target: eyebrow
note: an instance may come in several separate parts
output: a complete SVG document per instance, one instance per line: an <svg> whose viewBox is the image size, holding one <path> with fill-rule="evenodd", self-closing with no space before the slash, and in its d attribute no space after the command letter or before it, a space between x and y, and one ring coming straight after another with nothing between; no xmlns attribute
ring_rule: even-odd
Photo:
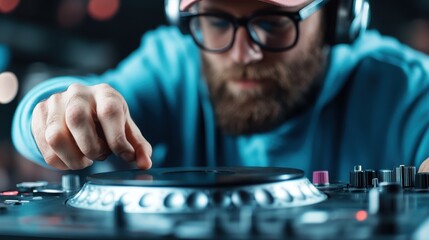
<svg viewBox="0 0 429 240"><path fill-rule="evenodd" d="M266 11L274 10L279 11L292 12L296 11L295 8L284 8L276 6L272 5L274 6L265 7L260 9L258 9L253 12ZM217 7L201 7L201 12L218 13L229 13L229 12L223 9L221 9Z"/></svg>

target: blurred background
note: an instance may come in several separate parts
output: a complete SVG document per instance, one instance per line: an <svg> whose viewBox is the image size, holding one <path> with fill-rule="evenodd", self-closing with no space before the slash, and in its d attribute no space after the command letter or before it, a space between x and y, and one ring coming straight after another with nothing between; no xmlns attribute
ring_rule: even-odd
<svg viewBox="0 0 429 240"><path fill-rule="evenodd" d="M13 113L21 97L32 87L36 84L52 77L67 74L78 75L90 73L101 73L108 69L113 67L122 59L139 46L140 39L145 32L166 23L163 7L164 0L0 0L0 71L10 71L15 73L19 80L20 88L18 97L11 103L0 106L0 190L11 188L17 183L25 181L34 181L38 180L55 181L60 180L60 172L44 169L25 159L16 152L11 144L10 131ZM386 35L390 35L420 51L429 54L429 0L370 0L371 8L371 20L370 29L376 29Z"/></svg>

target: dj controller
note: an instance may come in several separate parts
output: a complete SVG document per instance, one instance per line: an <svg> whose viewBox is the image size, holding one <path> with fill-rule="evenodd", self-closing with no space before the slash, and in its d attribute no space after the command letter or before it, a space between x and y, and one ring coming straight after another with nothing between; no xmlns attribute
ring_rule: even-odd
<svg viewBox="0 0 429 240"><path fill-rule="evenodd" d="M64 175L58 184L44 181L18 183L16 189L0 192L0 239L215 239L429 239L429 173L416 173L416 167L402 165L392 169L376 170L364 169L359 165L350 171L350 181L346 183L330 183L328 171L314 171L312 181L306 178L302 170L287 168L231 167L207 168L163 168L144 171L136 170L101 173L88 176L84 182L76 175Z"/></svg>

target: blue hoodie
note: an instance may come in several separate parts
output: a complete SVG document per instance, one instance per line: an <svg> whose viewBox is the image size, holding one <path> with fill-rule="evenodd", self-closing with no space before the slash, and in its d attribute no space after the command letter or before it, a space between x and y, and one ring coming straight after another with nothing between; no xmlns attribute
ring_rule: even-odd
<svg viewBox="0 0 429 240"><path fill-rule="evenodd" d="M15 146L24 156L42 165L46 165L34 141L31 131L31 114L35 104L57 92L64 91L72 83L93 85L106 82L122 93L128 103L131 114L144 135L154 148L153 163L156 167L173 166L276 166L297 168L305 171L308 178L314 170L329 170L331 179L346 181L355 164L370 169L391 169L401 164L419 166L422 161L429 157L429 58L392 39L380 36L377 32L367 32L352 45L339 45L332 48L328 69L319 98L311 108L269 132L242 136L227 135L217 128L212 107L201 71L199 50L189 36L183 36L176 28L162 27L145 35L140 48L119 64L117 68L99 76L73 77L61 77L45 81L31 90L21 102L14 117L12 133ZM97 165L109 164L118 169L125 163L117 158L103 163L96 163L91 168L97 169Z"/></svg>

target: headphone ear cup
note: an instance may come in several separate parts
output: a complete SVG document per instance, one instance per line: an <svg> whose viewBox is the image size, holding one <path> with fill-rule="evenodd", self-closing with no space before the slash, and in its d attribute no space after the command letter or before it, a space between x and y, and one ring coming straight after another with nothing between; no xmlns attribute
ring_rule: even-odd
<svg viewBox="0 0 429 240"><path fill-rule="evenodd" d="M180 0L165 0L164 2L165 6L164 7L167 20L170 25L178 27L182 34L188 34L189 31L186 26L188 25L187 19L181 17L180 6Z"/></svg>
<svg viewBox="0 0 429 240"><path fill-rule="evenodd" d="M180 21L180 0L165 0L164 3L164 8L166 17L169 24L174 26L178 26Z"/></svg>
<svg viewBox="0 0 429 240"><path fill-rule="evenodd" d="M344 43L353 43L366 29L368 25L369 21L369 4L367 0L331 0L327 7L327 31L326 40L328 44L332 45Z"/></svg>

